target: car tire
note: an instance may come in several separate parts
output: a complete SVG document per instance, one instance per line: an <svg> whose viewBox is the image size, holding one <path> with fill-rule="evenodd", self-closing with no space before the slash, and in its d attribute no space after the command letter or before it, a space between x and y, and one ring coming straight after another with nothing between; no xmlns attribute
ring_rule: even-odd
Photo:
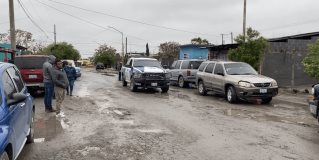
<svg viewBox="0 0 319 160"><path fill-rule="evenodd" d="M165 87L163 87L161 88L162 92L163 93L167 93L169 89L169 86Z"/></svg>
<svg viewBox="0 0 319 160"><path fill-rule="evenodd" d="M122 77L122 86L125 87L127 86L127 83L124 77Z"/></svg>
<svg viewBox="0 0 319 160"><path fill-rule="evenodd" d="M263 104L268 104L272 101L272 97L268 97L270 98L263 98L262 101Z"/></svg>
<svg viewBox="0 0 319 160"><path fill-rule="evenodd" d="M178 79L178 85L180 88L184 88L186 85L186 84L183 77L181 75Z"/></svg>
<svg viewBox="0 0 319 160"><path fill-rule="evenodd" d="M207 94L207 90L206 89L203 81L199 81L198 84L198 91L201 95L206 96Z"/></svg>
<svg viewBox="0 0 319 160"><path fill-rule="evenodd" d="M30 131L28 136L27 137L27 141L26 141L29 145L29 143L33 143L34 141L34 119L35 113L36 112L32 111L32 114L30 126Z"/></svg>
<svg viewBox="0 0 319 160"><path fill-rule="evenodd" d="M0 160L10 160L10 158L7 152L5 150L4 153L2 153L1 157L0 155Z"/></svg>
<svg viewBox="0 0 319 160"><path fill-rule="evenodd" d="M235 88L233 86L229 86L227 89L226 96L226 100L230 103L236 103L237 101L237 96Z"/></svg>
<svg viewBox="0 0 319 160"><path fill-rule="evenodd" d="M133 78L132 77L130 84L130 89L132 92L136 92L137 91L137 87L135 86L135 82Z"/></svg>

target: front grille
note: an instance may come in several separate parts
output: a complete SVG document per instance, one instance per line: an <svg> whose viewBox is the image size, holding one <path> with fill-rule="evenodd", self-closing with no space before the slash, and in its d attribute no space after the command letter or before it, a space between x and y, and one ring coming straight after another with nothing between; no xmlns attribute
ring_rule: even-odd
<svg viewBox="0 0 319 160"><path fill-rule="evenodd" d="M146 79L149 80L161 80L165 78L165 75L162 73L146 73L145 76Z"/></svg>
<svg viewBox="0 0 319 160"><path fill-rule="evenodd" d="M271 83L254 83L254 86L257 87L270 87L271 85Z"/></svg>

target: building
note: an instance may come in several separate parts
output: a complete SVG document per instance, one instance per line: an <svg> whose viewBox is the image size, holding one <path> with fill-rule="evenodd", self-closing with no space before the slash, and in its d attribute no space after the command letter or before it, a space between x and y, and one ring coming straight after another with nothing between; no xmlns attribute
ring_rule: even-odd
<svg viewBox="0 0 319 160"><path fill-rule="evenodd" d="M16 48L17 50L15 52L12 50L11 49L11 44L4 43L0 43L0 62L4 61L6 62L10 60L13 60L15 56L21 55L23 51L25 51L28 49L22 46L17 45Z"/></svg>
<svg viewBox="0 0 319 160"><path fill-rule="evenodd" d="M220 45L214 46L216 45L211 45L207 46L209 52L208 54L208 58L209 60L213 59L228 60L228 55L227 55L229 50L232 49L234 49L238 47L238 44L223 44L225 45Z"/></svg>

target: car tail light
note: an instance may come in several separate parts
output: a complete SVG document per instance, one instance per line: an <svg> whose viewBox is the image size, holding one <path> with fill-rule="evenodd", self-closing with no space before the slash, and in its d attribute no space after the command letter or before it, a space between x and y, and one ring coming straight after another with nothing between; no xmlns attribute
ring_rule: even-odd
<svg viewBox="0 0 319 160"><path fill-rule="evenodd" d="M187 76L191 76L191 71L189 70L187 70Z"/></svg>

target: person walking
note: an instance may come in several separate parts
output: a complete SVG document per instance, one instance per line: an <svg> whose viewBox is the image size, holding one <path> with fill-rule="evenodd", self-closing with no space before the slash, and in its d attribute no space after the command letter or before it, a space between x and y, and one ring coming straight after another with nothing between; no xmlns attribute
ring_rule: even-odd
<svg viewBox="0 0 319 160"><path fill-rule="evenodd" d="M55 111L52 107L52 102L54 90L53 77L52 79L53 73L53 64L55 63L56 57L52 55L50 55L48 59L43 65L43 79L45 91L44 101L45 109L46 112L55 112Z"/></svg>
<svg viewBox="0 0 319 160"><path fill-rule="evenodd" d="M67 95L68 95L72 96L73 92L74 85L75 81L77 78L76 74L76 70L72 65L72 64L66 61L64 61L64 66L65 64L64 71L66 72L69 83L69 85L67 89Z"/></svg>
<svg viewBox="0 0 319 160"><path fill-rule="evenodd" d="M62 61L58 61L57 60L56 65L54 72L53 81L55 86L54 88L56 100L56 114L59 114L61 110L61 106L63 101L65 97L65 91L68 86L68 81L67 76L64 70L63 69L63 65Z"/></svg>

